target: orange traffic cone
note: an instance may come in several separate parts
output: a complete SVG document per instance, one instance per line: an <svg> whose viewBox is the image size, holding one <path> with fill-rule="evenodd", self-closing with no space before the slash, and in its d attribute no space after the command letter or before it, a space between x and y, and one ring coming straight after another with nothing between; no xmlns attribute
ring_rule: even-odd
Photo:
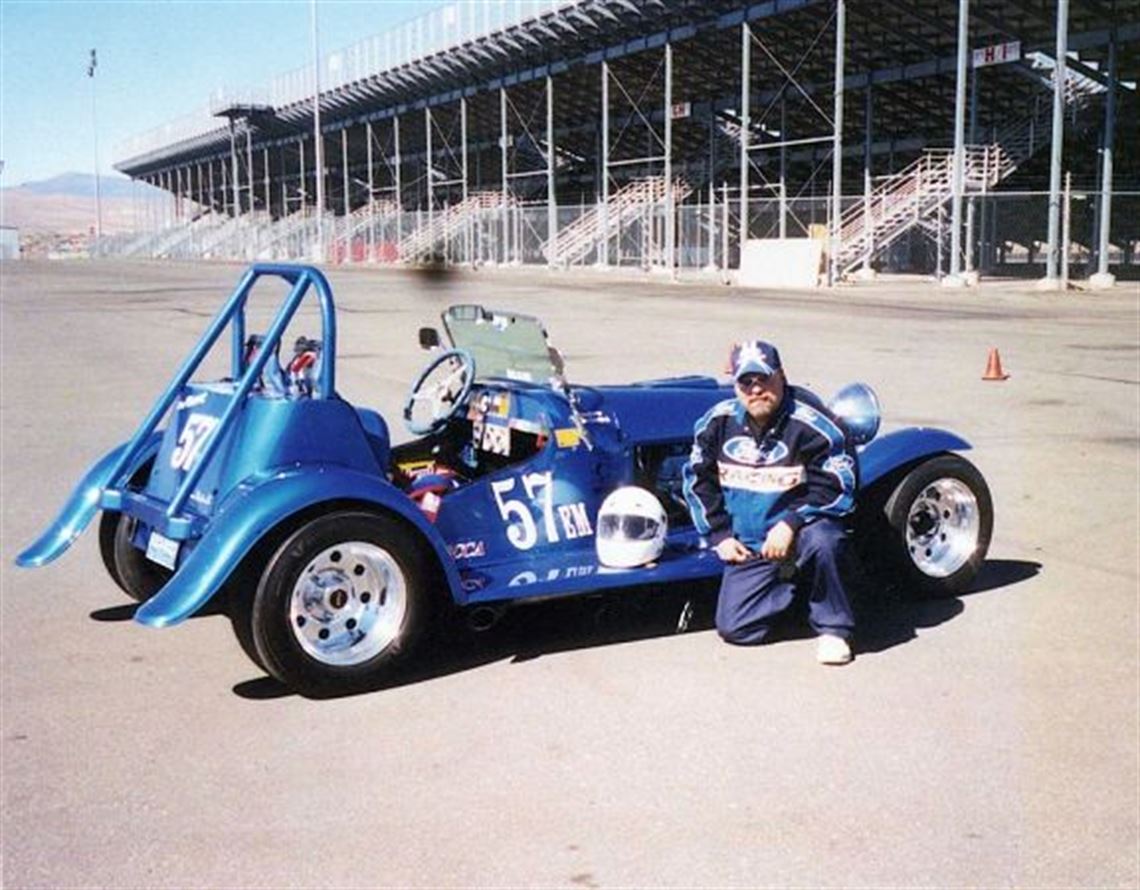
<svg viewBox="0 0 1140 890"><path fill-rule="evenodd" d="M982 380L987 381L1004 381L1011 376L1003 371L1000 355L996 347L990 349L988 357L987 364Z"/></svg>

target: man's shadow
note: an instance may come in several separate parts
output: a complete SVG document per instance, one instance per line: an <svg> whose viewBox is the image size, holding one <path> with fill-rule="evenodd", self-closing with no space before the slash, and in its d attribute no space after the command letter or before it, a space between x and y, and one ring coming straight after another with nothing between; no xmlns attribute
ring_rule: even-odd
<svg viewBox="0 0 1140 890"><path fill-rule="evenodd" d="M511 663L522 663L556 653L687 633L704 632L714 628L718 580L681 585L649 586L519 605L507 610L496 624L484 631L472 631L459 615L436 634L416 659L366 688L347 689L323 697L333 698L394 688L427 681L509 659ZM965 608L963 598L1019 583L1035 576L1041 570L1041 563L1016 560L987 560L969 591L956 597L919 599L914 591L893 587L865 588L857 603L858 627L856 656L876 654L916 639L918 629L933 628L961 614ZM236 695L252 700L273 699L295 694L269 676L240 682L233 688ZM772 636L771 643L814 636L803 610L790 614Z"/></svg>

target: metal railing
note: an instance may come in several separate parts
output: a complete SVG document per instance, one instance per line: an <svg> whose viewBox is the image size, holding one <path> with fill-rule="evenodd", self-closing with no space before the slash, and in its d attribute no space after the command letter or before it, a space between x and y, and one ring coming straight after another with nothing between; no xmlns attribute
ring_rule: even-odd
<svg viewBox="0 0 1140 890"><path fill-rule="evenodd" d="M396 69L535 19L580 0L462 0L444 5L356 43L325 55L321 60L319 79L322 92L340 88L390 70ZM307 64L275 76L264 86L232 88L215 91L206 104L192 112L125 140L114 147L115 164L220 129L224 126L214 114L228 105L264 105L280 108L312 99L315 87L313 64Z"/></svg>
<svg viewBox="0 0 1140 890"><path fill-rule="evenodd" d="M929 228L933 218L953 196L954 154L953 149L928 149L921 157L899 173L879 178L879 184L861 203L846 208L837 225L839 271L846 273L880 255L911 227L922 224ZM966 195L987 193L1051 140L1052 122L1051 104L1043 103L1033 113L999 131L991 144L965 146L963 152L963 191ZM1078 81L1068 80L1064 99L1072 113L1081 110L1101 88L1096 82L1086 78Z"/></svg>

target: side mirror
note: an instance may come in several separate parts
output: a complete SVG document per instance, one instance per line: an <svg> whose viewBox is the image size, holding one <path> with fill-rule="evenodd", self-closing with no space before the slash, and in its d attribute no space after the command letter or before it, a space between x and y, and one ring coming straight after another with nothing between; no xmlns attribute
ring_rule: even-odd
<svg viewBox="0 0 1140 890"><path fill-rule="evenodd" d="M421 349L428 350L439 348L441 342L439 334L436 329L428 327L421 327L418 333L419 344Z"/></svg>
<svg viewBox="0 0 1140 890"><path fill-rule="evenodd" d="M548 353L551 364L555 371L558 377L563 377L565 370L565 364L563 356L558 349L552 346L548 346Z"/></svg>

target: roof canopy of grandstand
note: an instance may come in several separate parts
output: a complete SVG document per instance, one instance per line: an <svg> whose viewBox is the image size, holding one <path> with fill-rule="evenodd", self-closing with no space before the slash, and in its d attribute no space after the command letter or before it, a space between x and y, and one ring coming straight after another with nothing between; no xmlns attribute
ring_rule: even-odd
<svg viewBox="0 0 1140 890"><path fill-rule="evenodd" d="M900 237L885 218L895 178L921 167L922 187L963 176L957 195L1056 190L1056 155L1062 155L1070 189L1103 190L1105 133L1118 147L1108 181L1115 192L1140 187L1140 153L1118 149L1140 131L1140 0L965 0L967 41L959 46L962 4L948 0L768 0L564 0L512 3L484 0L443 5L418 19L276 79L268 87L214 96L203 111L145 134L118 148L116 169L171 192L178 217L261 215L272 222L312 212L340 217L342 237L367 230L369 252L375 249L377 215L395 214L399 227L379 235L396 252L437 250L449 231L435 219L461 208L523 215L483 233L485 256L529 261L521 245L513 255L501 242L531 237L530 261L612 262L612 215L659 203L705 208L691 225L710 234L666 232L671 264L686 237L706 254L693 262L738 263L741 228L750 237L810 235L814 224L826 225L834 238L854 233L854 203L880 200L884 220L867 218L839 262L846 273ZM403 244L417 212L433 218L422 244ZM1054 72L1059 48L1067 55L1062 107L1058 108ZM937 189L919 217L941 216L949 194ZM967 150L956 163L950 156L960 118ZM718 225L736 229L732 247L719 245ZM666 229L684 228L685 220L669 211ZM719 204L728 205L736 221L717 219ZM1058 110L1063 114L1062 136L1051 138ZM466 252L473 238L463 222Z"/></svg>

